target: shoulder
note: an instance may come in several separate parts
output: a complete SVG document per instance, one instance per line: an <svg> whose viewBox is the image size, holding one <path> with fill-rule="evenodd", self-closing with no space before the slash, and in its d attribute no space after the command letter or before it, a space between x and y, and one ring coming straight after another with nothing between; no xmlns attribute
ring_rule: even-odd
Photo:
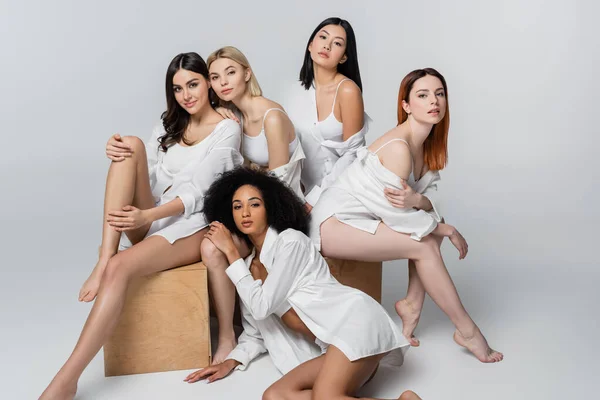
<svg viewBox="0 0 600 400"><path fill-rule="evenodd" d="M345 79L347 80L342 81L339 87L338 93L338 97L340 101L349 100L362 100L362 93L360 89L356 83L350 79Z"/></svg>
<svg viewBox="0 0 600 400"><path fill-rule="evenodd" d="M224 134L237 134L241 135L241 129L240 124L233 120L229 119L224 119L218 123L215 129L216 131L220 131Z"/></svg>
<svg viewBox="0 0 600 400"><path fill-rule="evenodd" d="M287 114L284 112L274 109L267 114L264 120L265 135L281 133L292 125L291 121ZM282 106L278 106L277 109L283 110Z"/></svg>
<svg viewBox="0 0 600 400"><path fill-rule="evenodd" d="M153 135L163 135L166 133L164 125L164 121L165 120L161 119L156 122L155 123L152 130Z"/></svg>
<svg viewBox="0 0 600 400"><path fill-rule="evenodd" d="M382 160L382 162L388 169L392 170L395 174L404 179L407 179L412 170L412 156L409 147L405 142L399 140L395 140L385 145L378 153Z"/></svg>
<svg viewBox="0 0 600 400"><path fill-rule="evenodd" d="M287 248L300 247L306 247L307 245L312 243L308 237L303 233L297 230L289 228L279 234L278 240L282 246Z"/></svg>

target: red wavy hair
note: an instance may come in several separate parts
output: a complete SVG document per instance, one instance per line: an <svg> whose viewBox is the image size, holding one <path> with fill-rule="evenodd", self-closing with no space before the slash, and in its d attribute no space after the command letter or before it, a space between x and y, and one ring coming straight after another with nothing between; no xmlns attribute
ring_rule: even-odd
<svg viewBox="0 0 600 400"><path fill-rule="evenodd" d="M432 130L426 139L423 145L424 162L427 166L429 170L442 170L446 165L448 160L447 141L450 120L448 96L447 84L444 78L439 72L432 68L425 68L412 71L402 80L399 91L398 100L398 126L406 121L408 116L402 106L402 100L409 102L409 95L415 82L419 79L428 75L436 76L442 83L446 98L446 108L444 117L440 122L432 127Z"/></svg>

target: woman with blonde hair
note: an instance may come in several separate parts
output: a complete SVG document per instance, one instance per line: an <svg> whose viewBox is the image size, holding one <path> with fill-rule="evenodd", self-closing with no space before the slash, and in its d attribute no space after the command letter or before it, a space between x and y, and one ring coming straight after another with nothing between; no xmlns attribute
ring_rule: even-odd
<svg viewBox="0 0 600 400"><path fill-rule="evenodd" d="M303 200L303 196L300 184L302 163L304 153L292 123L281 105L263 96L261 88L246 56L235 47L227 46L212 53L207 60L209 71L209 81L214 95L213 100L223 106L218 109L222 114L240 122L242 127L242 154L249 163L255 167L269 171L285 183ZM214 300L219 326L219 343L213 359L213 363L221 363L236 345L233 327L233 318L235 302L235 289L224 272L227 262L226 256L209 241L204 241L201 250L203 262L208 268L210 289ZM236 243L242 253L247 255L248 249L243 241L236 239Z"/></svg>

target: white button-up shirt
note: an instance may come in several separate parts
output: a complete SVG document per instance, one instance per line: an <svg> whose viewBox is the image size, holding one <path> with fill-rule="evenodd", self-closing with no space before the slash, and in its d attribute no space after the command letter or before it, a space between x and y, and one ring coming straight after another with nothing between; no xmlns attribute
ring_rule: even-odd
<svg viewBox="0 0 600 400"><path fill-rule="evenodd" d="M165 237L171 244L180 238L187 237L209 225L202 211L205 193L210 186L220 174L242 164L243 159L239 151L241 140L241 130L238 124L231 120L225 119L217 124L213 132L199 143L193 146L193 157L176 173L171 173L163 161L166 153L160 150L158 138L165 134L165 130L161 121L156 125L150 138L146 143L146 150L151 191L157 206L167 203L179 197L184 206L183 214L163 218L152 223L148 235L159 235ZM131 245L125 234L121 236L120 248L124 249Z"/></svg>
<svg viewBox="0 0 600 400"><path fill-rule="evenodd" d="M363 292L340 284L330 273L328 265L307 236L290 228L279 234L274 228L269 228L260 255L260 260L269 274L265 281L254 280L249 269L254 253L245 260L238 259L227 268L226 272L236 287L244 306L249 313L249 317L257 322L272 318L276 315L283 315L291 306L311 332L316 336L321 343L336 345L351 361L397 349L407 350L409 343L401 334L401 330L392 320L380 304ZM256 356L255 352L246 352L244 357L236 350L247 343L246 336L232 353L233 358L243 363ZM259 331L262 337L272 336L270 342L275 343L282 343L291 337L283 338L281 330ZM271 349L265 339L263 345L273 355L275 348ZM281 371L278 361L274 358L274 362Z"/></svg>
<svg viewBox="0 0 600 400"><path fill-rule="evenodd" d="M364 117L364 124L361 130L344 141L325 140L319 130L315 89L312 87L307 90L298 82L293 85L290 85L283 104L294 126L303 146L306 159L302 168L302 183L305 189L305 197L307 202L313 206L317 203L322 191L331 186L342 172L355 160L357 150L366 144L365 138L371 118L365 113Z"/></svg>

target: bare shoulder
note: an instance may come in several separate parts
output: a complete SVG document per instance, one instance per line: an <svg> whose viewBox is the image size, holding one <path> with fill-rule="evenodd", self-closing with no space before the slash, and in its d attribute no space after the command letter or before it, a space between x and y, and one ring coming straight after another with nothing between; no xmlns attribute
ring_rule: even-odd
<svg viewBox="0 0 600 400"><path fill-rule="evenodd" d="M362 101L362 93L360 89L356 83L350 79L342 81L340 85L338 92L338 96L339 100L343 102Z"/></svg>
<svg viewBox="0 0 600 400"><path fill-rule="evenodd" d="M289 118L286 113L280 111L272 110L266 116L264 120L264 128L266 136L289 134L288 130L293 130L293 126Z"/></svg>
<svg viewBox="0 0 600 400"><path fill-rule="evenodd" d="M379 138L369 146L369 150L376 152L381 163L388 169L401 178L407 179L412 170L412 156L408 144L404 141L405 139L402 134L402 130L396 127Z"/></svg>

